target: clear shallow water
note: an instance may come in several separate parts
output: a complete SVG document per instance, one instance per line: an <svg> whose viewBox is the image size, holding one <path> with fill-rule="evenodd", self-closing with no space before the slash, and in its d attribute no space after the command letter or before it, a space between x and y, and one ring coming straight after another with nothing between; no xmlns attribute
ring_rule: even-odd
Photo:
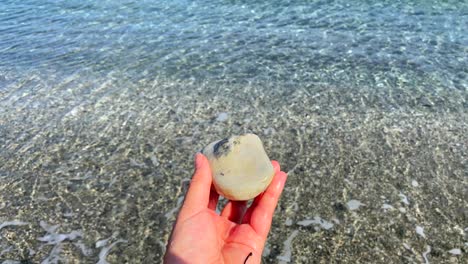
<svg viewBox="0 0 468 264"><path fill-rule="evenodd" d="M464 1L413 1L409 4L398 1L330 1L259 1L255 3L244 1L42 1L3 1L0 10L0 30L2 37L0 44L0 66L4 71L51 70L67 74L85 70L101 73L117 70L136 78L165 75L174 76L178 78L217 79L239 82L256 81L286 81L355 85L396 85L396 81L402 74L421 82L424 77L433 79L441 87L465 90L467 83L467 48L468 4Z"/></svg>
<svg viewBox="0 0 468 264"><path fill-rule="evenodd" d="M290 175L264 256L265 262L290 261L296 263L310 263L311 259L353 263L423 262L427 258L433 262L463 263L467 248L467 145L468 3L464 1L354 1L257 1L253 4L246 1L40 1L1 1L0 6L0 228L0 260L54 263L60 259L93 264L103 258L111 262L151 263L159 261L191 173L193 152L208 143L231 134L254 132L260 135L271 158L278 160Z"/></svg>

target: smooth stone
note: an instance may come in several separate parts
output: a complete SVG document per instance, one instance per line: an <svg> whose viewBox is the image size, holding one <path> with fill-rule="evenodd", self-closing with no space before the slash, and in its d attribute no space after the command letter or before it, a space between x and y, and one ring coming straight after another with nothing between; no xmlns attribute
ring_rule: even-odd
<svg viewBox="0 0 468 264"><path fill-rule="evenodd" d="M213 183L217 192L221 195L230 200L239 201L246 201L254 198L265 190L271 182L275 173L273 166L264 149L261 141L259 137L253 134L247 134L239 136L235 136L211 143L201 151L207 157L212 171Z"/></svg>

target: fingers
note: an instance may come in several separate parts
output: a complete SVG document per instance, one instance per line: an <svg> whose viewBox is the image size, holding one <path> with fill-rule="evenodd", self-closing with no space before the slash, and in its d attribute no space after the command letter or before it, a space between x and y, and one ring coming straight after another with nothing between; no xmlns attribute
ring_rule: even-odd
<svg viewBox="0 0 468 264"><path fill-rule="evenodd" d="M280 164L276 161L275 160L271 161L271 162L274 168L275 173L279 172L280 170Z"/></svg>
<svg viewBox="0 0 468 264"><path fill-rule="evenodd" d="M247 211L242 222L243 223L250 223L251 216L254 209L258 204L262 197L265 192L263 192L255 198L253 202ZM273 160L271 162L274 168L275 174L276 175L279 171L280 173L280 165L277 161ZM271 182L270 185L272 184Z"/></svg>
<svg viewBox="0 0 468 264"><path fill-rule="evenodd" d="M212 181L211 170L208 161L204 155L198 152L195 157L195 171L193 176L183 204L182 208L179 214L179 218L183 219L187 217L190 217L203 209L207 208L208 204L212 206L210 198ZM214 200L214 195L212 196L213 200Z"/></svg>
<svg viewBox="0 0 468 264"><path fill-rule="evenodd" d="M243 219L249 218L250 220L250 216L253 210L251 210L247 211L247 202L245 201L229 201L228 203L223 210L221 214L221 216L227 217L230 221L237 223L241 223L244 222ZM276 161L272 161L272 164L274 168L275 174L279 172L280 170L280 166L278 162ZM262 192L262 194L255 198L253 203L252 204L249 209L255 207L255 205L259 203L258 202L263 194ZM247 212L248 216L246 214L246 210Z"/></svg>
<svg viewBox="0 0 468 264"><path fill-rule="evenodd" d="M227 218L231 221L235 223L241 223L242 220L244 216L247 206L247 201L229 201L226 205L221 213L221 216Z"/></svg>
<svg viewBox="0 0 468 264"><path fill-rule="evenodd" d="M284 172L280 171L275 174L273 181L261 196L257 197L254 201L252 205L249 209L244 218L244 223L249 223L252 227L261 237L266 238L270 229L274 211L278 202L280 196L284 188L285 183L288 175Z"/></svg>
<svg viewBox="0 0 468 264"><path fill-rule="evenodd" d="M258 203L261 199L264 193L262 193L256 197L249 208L247 210L245 214L243 219L242 224L249 224L250 222L251 216L255 207L259 204Z"/></svg>
<svg viewBox="0 0 468 264"><path fill-rule="evenodd" d="M209 199L208 208L212 210L216 210L217 204L219 199L219 195L213 185L211 185L210 194Z"/></svg>

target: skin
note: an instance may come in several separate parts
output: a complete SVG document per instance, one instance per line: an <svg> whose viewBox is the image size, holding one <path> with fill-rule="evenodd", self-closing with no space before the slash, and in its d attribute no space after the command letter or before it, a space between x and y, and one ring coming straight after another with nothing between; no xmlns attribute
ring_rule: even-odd
<svg viewBox="0 0 468 264"><path fill-rule="evenodd" d="M271 225L274 211L287 179L287 174L281 171L278 162L272 161L275 171L275 175L271 183L265 191L255 198L251 206L247 208L245 201L229 201L224 208L220 215L215 212L219 196L212 185L211 170L207 159L203 154L197 153L195 157L195 171L183 204L179 213L167 246L164 263L234 263L238 264L247 263L261 263L261 256Z"/></svg>

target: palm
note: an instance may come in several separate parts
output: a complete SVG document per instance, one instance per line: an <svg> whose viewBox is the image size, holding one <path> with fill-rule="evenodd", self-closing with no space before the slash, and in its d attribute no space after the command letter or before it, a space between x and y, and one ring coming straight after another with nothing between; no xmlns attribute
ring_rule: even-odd
<svg viewBox="0 0 468 264"><path fill-rule="evenodd" d="M263 194L258 196L246 211L246 202L228 202L219 216L215 211L218 201L218 195L211 186L211 172L206 162L200 169L198 166L175 226L166 252L165 261L169 263L260 263L263 249L271 224L271 219L286 178L286 174L280 171L278 163L273 162L276 172L274 180ZM200 185L199 189L204 189L203 193L191 190L197 190L196 185Z"/></svg>
<svg viewBox="0 0 468 264"><path fill-rule="evenodd" d="M237 224L224 217L218 215L212 210L206 209L181 223L176 233L174 233L174 237L181 235L190 238L184 246L190 247L184 251L188 260L200 260L200 263L221 263L229 259L246 259L249 254L263 247L260 237L249 224ZM260 254L262 252L255 252Z"/></svg>

